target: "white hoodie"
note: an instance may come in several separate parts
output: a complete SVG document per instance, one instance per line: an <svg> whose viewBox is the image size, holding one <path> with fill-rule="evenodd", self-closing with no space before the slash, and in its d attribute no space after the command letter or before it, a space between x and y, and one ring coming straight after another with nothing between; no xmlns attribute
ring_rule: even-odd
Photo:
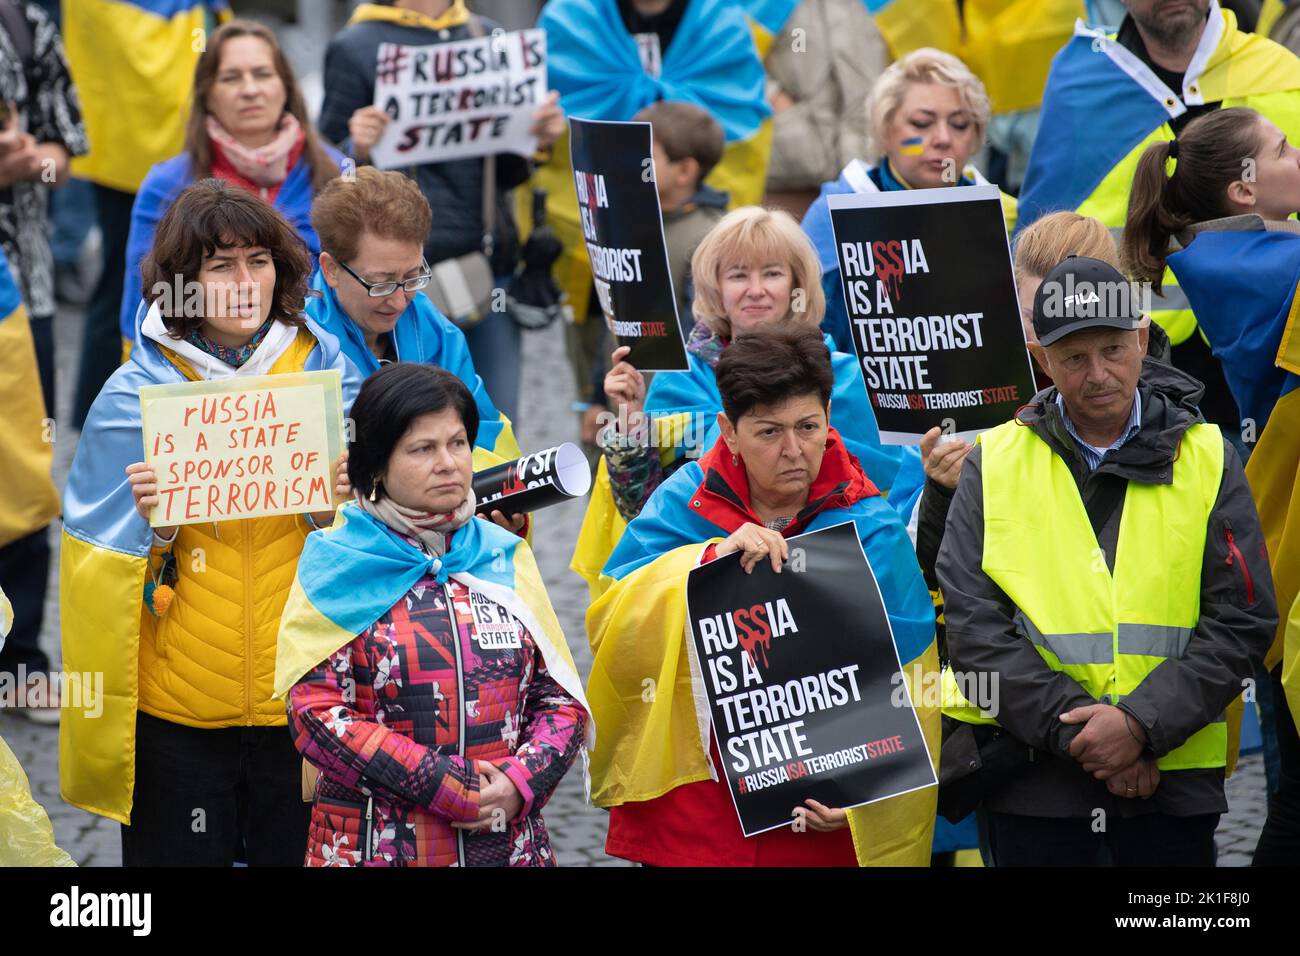
<svg viewBox="0 0 1300 956"><path fill-rule="evenodd" d="M276 361L286 352L297 336L297 329L280 321L274 322L265 337L248 360L241 367L235 368L183 339L173 338L164 325L159 305L156 301L151 306L141 325L141 334L184 358L204 380L212 381L239 376L252 376L268 374Z"/></svg>

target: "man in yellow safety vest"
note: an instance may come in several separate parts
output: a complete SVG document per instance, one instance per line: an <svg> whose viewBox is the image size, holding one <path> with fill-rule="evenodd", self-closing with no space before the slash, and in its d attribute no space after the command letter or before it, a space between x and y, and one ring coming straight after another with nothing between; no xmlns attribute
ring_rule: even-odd
<svg viewBox="0 0 1300 956"><path fill-rule="evenodd" d="M1039 393L1013 420L983 434L967 457L951 507L936 570L945 599L951 686L980 689L974 700L947 694L945 715L970 724L996 724L1034 755L1027 767L984 793L992 855L998 865L1095 865L1108 857L1117 865L1214 865L1214 829L1227 806L1222 785L1231 747L1225 711L1242 694L1274 635L1277 614L1263 534L1239 459L1216 426L1206 423L1197 406L1204 386L1176 369L1144 361L1150 321L1138 306L1138 293L1113 267L1094 259L1071 256L1050 272L1033 297L1034 349L1056 385Z"/></svg>

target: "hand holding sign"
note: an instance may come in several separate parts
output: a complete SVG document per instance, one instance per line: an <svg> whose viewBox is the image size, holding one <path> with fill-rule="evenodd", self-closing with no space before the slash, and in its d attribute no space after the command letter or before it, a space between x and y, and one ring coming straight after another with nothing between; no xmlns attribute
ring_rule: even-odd
<svg viewBox="0 0 1300 956"><path fill-rule="evenodd" d="M720 558L737 551L741 552L740 566L747 574L752 573L755 566L765 558L769 559L774 573L781 573L783 563L788 557L788 542L779 532L748 521L717 546L715 554Z"/></svg>
<svg viewBox="0 0 1300 956"><path fill-rule="evenodd" d="M644 375L633 365L626 360L632 350L630 346L623 345L615 349L611 356L611 367L604 380L604 389L607 399L617 407L626 409L626 418L634 422L633 416L643 412L647 388Z"/></svg>
<svg viewBox="0 0 1300 956"><path fill-rule="evenodd" d="M924 472L929 479L946 488L954 491L957 486L961 469L973 445L958 436L943 434L940 428L936 426L928 431L921 439L920 449Z"/></svg>
<svg viewBox="0 0 1300 956"><path fill-rule="evenodd" d="M149 520L153 509L160 503L157 491L157 478L153 469L146 462L138 462L127 466L125 472L132 490L134 505L138 514L145 520ZM165 539L173 537L176 526L156 526L154 530L161 537Z"/></svg>
<svg viewBox="0 0 1300 956"><path fill-rule="evenodd" d="M693 677L708 700L713 732L743 833L747 836L792 824L817 831L837 829L847 820L843 810L936 784L932 764L910 697L898 695L896 683L902 667L892 635L890 620L854 523L848 522L781 541L786 548L800 548L803 573L770 574L756 553L751 575L736 572L742 542L760 551L757 531L773 533L752 523L738 528L733 554L692 569L687 586ZM779 563L773 544L764 544L768 557Z"/></svg>
<svg viewBox="0 0 1300 956"><path fill-rule="evenodd" d="M150 521L155 527L286 514L313 514L320 521L332 520L338 463L343 453L341 375L335 370L146 386L140 389L145 465L129 474L137 510L150 503Z"/></svg>
<svg viewBox="0 0 1300 956"><path fill-rule="evenodd" d="M374 114L353 115L361 124L372 161L382 169L507 153L530 156L541 142L549 145L559 134L554 97L547 97L545 32L534 29L421 46L382 43L377 52L374 110L386 117L378 136L372 142Z"/></svg>
<svg viewBox="0 0 1300 956"><path fill-rule="evenodd" d="M373 105L369 105L356 110L350 118L348 126L353 156L359 162L368 164L372 150L379 141L391 120L388 114Z"/></svg>

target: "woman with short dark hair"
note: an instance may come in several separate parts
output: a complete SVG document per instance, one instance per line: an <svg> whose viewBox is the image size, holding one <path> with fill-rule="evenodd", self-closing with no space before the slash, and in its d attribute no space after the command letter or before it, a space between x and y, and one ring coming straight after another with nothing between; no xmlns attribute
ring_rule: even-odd
<svg viewBox="0 0 1300 956"><path fill-rule="evenodd" d="M332 502L313 515L284 515L149 529L149 515L165 485L142 459L141 387L334 369L342 373L345 407L359 386L333 338L300 314L311 260L292 226L270 206L238 187L208 178L184 191L162 219L146 267L150 304L129 362L114 373L92 405L65 491L61 576L63 651L66 668L104 675L103 714L70 709L64 717L60 771L65 800L123 823L123 863L130 865L291 865L302 859L308 816L300 797L300 761L284 730L285 714L270 692L278 627L302 544L313 526L333 522ZM181 433L174 438L182 447L194 437Z"/></svg>
<svg viewBox="0 0 1300 956"><path fill-rule="evenodd" d="M933 788L846 812L811 800L791 809L793 827L744 838L727 786L716 775L721 758L706 715L695 709L707 696L684 646L686 581L691 568L738 551L747 574L761 561L778 570L790 552L786 538L852 520L879 586L905 675L933 753L937 757L939 711L918 694L925 673L937 676L933 610L904 526L829 424L830 398L835 382L831 357L814 323L775 323L733 340L717 362L716 379L721 398L720 438L700 461L687 463L666 480L627 528L602 572L614 581L587 613L588 634L594 657L589 684L593 716L601 728L591 762L593 802L611 809L607 853L646 864L682 866L845 865L871 865L924 865L929 858L935 808Z"/></svg>
<svg viewBox="0 0 1300 956"><path fill-rule="evenodd" d="M475 515L471 454L478 426L478 408L462 380L445 370L417 363L387 365L367 379L351 412L356 431L347 462L356 500L341 507L335 527L309 537L280 630L275 684L277 695L287 696L291 730L301 754L318 769L305 863L309 866L556 866L541 810L593 730L575 666L526 541Z"/></svg>

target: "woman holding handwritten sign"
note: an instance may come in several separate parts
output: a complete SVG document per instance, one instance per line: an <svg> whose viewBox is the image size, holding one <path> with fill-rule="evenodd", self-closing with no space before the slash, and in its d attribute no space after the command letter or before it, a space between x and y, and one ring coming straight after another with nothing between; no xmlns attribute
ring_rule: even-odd
<svg viewBox="0 0 1300 956"><path fill-rule="evenodd" d="M834 375L821 335L812 324L786 324L748 334L730 345L716 366L722 409L716 417L722 435L702 459L685 465L666 481L626 531L604 570L614 583L588 610L587 625L594 658L587 691L599 732L591 763L593 803L611 808L607 853L646 864L683 866L846 865L872 865L924 865L929 859L935 804L934 790L920 791L846 812L811 800L791 809L792 826L744 838L727 785L709 777L722 760L715 739L695 709L705 690L695 686L684 635L688 573L696 565L737 552L746 573L763 561L782 573L801 573L785 538L852 520L877 580L905 674L937 670L933 612L906 530L829 422ZM937 753L939 715L934 707L916 709Z"/></svg>
<svg viewBox="0 0 1300 956"><path fill-rule="evenodd" d="M316 512L149 528L149 514L168 487L143 461L140 389L144 386L334 369L342 372L345 409L359 386L333 338L300 313L311 268L309 252L288 222L270 206L242 189L208 178L186 189L162 218L143 272L151 303L129 362L113 374L91 408L67 482L61 570L63 648L66 667L104 674L104 713L95 721L74 709L64 718L60 767L64 800L123 823L123 862L129 865L229 865L237 858L254 865L297 865L305 849L308 813L300 794L300 761L285 731L285 708L271 697L277 629L305 538L314 526L333 522L333 506L326 501ZM341 475L335 496L351 492ZM167 293L175 285L189 291L178 298Z"/></svg>

